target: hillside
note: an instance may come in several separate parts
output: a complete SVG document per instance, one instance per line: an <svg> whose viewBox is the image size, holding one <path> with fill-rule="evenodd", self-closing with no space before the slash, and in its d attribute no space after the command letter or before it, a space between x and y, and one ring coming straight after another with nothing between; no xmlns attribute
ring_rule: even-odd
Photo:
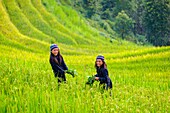
<svg viewBox="0 0 170 113"><path fill-rule="evenodd" d="M98 31L87 24L83 18L78 16L78 15L75 11L70 8L64 7L65 6L60 6L54 1L47 0L42 3L41 0L35 1L28 0L24 2L20 0L2 0L0 6L1 10L0 17L0 22L1 26L0 30L1 36L6 44L10 43L11 41L15 43L15 47L20 48L28 48L33 50L33 48L40 49L40 48L46 51L50 43L61 43L65 45L88 45L94 45L98 43L99 44L104 45L108 44L103 37L99 35L99 31Z"/></svg>
<svg viewBox="0 0 170 113"><path fill-rule="evenodd" d="M70 3L70 2L59 0L57 3L56 0L24 0L0 0L0 71L0 113L17 113L15 112L28 113L33 112L66 113L70 112L77 113L83 113L98 112L102 113L125 112L170 112L170 101L169 103L170 93L170 47L139 46L129 41L121 40L117 36L111 43L109 38L104 36L109 34L102 35L106 31L99 31L102 29L92 27L90 23L83 17L70 7L61 5ZM67 74L67 84L62 84L59 91L57 81L53 74L49 61L49 46L53 43L57 43L60 49L68 68L77 70L78 76L74 78ZM106 91L101 90L97 82L94 83L93 87L85 86L85 82L87 81L87 77L96 74L94 66L95 59L98 54L103 54L105 57L110 77L113 83L112 95Z"/></svg>
<svg viewBox="0 0 170 113"><path fill-rule="evenodd" d="M0 31L1 40L2 40L1 44L10 46L10 45L16 48L24 50L37 51L35 52L42 50L47 52L50 44L55 43L61 45L61 48L69 48L75 46L77 50L77 46L83 49L82 45L93 45L91 46L100 45L104 46L114 47L120 44L122 48L129 46L128 42L124 41L117 40L113 40L113 43L109 43L110 39L101 35L104 31L99 31L95 28L91 27L89 23L82 17L77 14L77 12L70 8L65 6L58 5L56 1L50 0L42 0L44 1L39 0L35 1L28 0L25 2L18 0L2 0L0 6L1 10L0 15L0 22L1 26ZM129 44L134 45L135 44Z"/></svg>

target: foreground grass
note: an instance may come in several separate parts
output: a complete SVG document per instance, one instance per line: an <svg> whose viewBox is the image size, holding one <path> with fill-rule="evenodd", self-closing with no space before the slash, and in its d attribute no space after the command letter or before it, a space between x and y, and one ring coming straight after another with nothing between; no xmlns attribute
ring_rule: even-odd
<svg viewBox="0 0 170 113"><path fill-rule="evenodd" d="M113 82L112 97L109 92L103 92L98 86L97 81L92 88L86 86L85 88L85 84L88 75L95 74L95 70L93 66L96 56L86 54L76 55L69 55L63 54L68 67L77 70L80 75L74 78L67 74L67 84L62 84L59 90L58 89L57 81L54 77L48 60L48 53L44 54L40 53L34 53L20 50L1 45L0 64L0 70L1 68L0 77L0 90L1 88L0 97L0 112L66 112L64 113L71 112L77 113L82 112L86 113L89 112L102 112L100 113L116 112L170 112L170 101L169 103L170 95L170 76L169 72L170 68L170 51L170 47L156 48L149 48L142 50L140 49L133 52L129 55L125 53L116 53L112 54L104 53L108 67L109 72L111 78Z"/></svg>

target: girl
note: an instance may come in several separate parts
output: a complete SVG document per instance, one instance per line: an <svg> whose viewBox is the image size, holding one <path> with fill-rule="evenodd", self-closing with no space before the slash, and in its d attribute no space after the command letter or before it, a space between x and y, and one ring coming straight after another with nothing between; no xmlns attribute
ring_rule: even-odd
<svg viewBox="0 0 170 113"><path fill-rule="evenodd" d="M95 66L97 74L95 76L95 80L100 81L100 85L103 85L103 88L107 90L108 90L109 87L111 90L112 86L112 82L110 78L109 79L108 69L107 71L107 66L104 60L104 56L98 55L100 56L97 56L95 64Z"/></svg>
<svg viewBox="0 0 170 113"><path fill-rule="evenodd" d="M50 47L51 54L50 55L50 60L49 60L55 76L56 77L58 78L58 83L61 83L62 81L66 82L66 80L65 71L68 70L68 69L61 54L60 55L60 51L57 45L56 44L52 44Z"/></svg>

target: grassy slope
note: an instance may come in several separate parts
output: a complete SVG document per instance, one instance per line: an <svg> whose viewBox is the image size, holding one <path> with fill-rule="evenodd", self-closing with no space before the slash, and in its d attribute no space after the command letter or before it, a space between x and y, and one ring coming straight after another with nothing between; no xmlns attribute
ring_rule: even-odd
<svg viewBox="0 0 170 113"><path fill-rule="evenodd" d="M170 78L169 74L170 66L170 47L163 47L159 48L138 46L130 42L122 41L121 45L116 39L113 43L109 43L109 40L99 35L100 32L88 25L85 20L81 17L73 10L71 8L59 5L53 0L27 0L23 2L22 0L1 0L0 3L0 68L0 87L1 91L0 102L0 112L71 112L117 112L169 112ZM92 89L84 88L84 84L86 80L86 76L95 74L94 63L97 54L102 54L105 56L109 71L113 84L112 97L108 97L107 93L102 95L95 84ZM48 61L49 55L49 45L54 42L59 45L68 67L78 70L79 76L75 78L73 78L67 75L68 84L62 85L59 91L57 89L57 84Z"/></svg>
<svg viewBox="0 0 170 113"><path fill-rule="evenodd" d="M9 3L9 0L4 0L5 7L10 17L11 22L14 24L21 33L30 37L36 38L40 40L43 40L47 42L53 41L55 40L51 38L53 37L50 37L37 29L33 26L27 18L22 12L16 3L15 0L11 0Z"/></svg>
<svg viewBox="0 0 170 113"><path fill-rule="evenodd" d="M36 51L37 50L33 48L35 48L39 49L43 47L43 46L47 46L47 43L45 42L40 41L36 39L26 36L20 33L19 31L12 22L11 22L9 17L5 9L2 4L2 3L1 1L0 8L1 9L0 16L0 25L1 25L0 29L0 33L2 34L1 36L6 38L2 39L4 40L4 44L3 42L2 44L8 45L8 42L12 43L13 41L16 45L16 46L14 47L18 47L17 44L18 45L21 46L21 44L23 48L28 48L32 50L32 51ZM6 40L8 41L5 41Z"/></svg>

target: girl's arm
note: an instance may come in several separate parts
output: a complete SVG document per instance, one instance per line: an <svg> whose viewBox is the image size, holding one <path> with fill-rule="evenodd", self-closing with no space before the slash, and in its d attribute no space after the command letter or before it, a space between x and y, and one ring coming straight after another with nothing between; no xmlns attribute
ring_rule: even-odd
<svg viewBox="0 0 170 113"><path fill-rule="evenodd" d="M95 80L99 80L98 74L94 75L95 78Z"/></svg>
<svg viewBox="0 0 170 113"><path fill-rule="evenodd" d="M98 77L98 74L95 74L97 75L93 75L96 77Z"/></svg>
<svg viewBox="0 0 170 113"><path fill-rule="evenodd" d="M62 65L64 70L68 70L68 68L65 63L63 58L62 63Z"/></svg>
<svg viewBox="0 0 170 113"><path fill-rule="evenodd" d="M64 73L64 71L58 68L58 65L54 62L50 61L51 66L54 72L55 73L59 73L57 72Z"/></svg>
<svg viewBox="0 0 170 113"><path fill-rule="evenodd" d="M108 75L108 70L107 69L103 69L102 71L102 75L104 76L98 78L99 81L101 82L105 82L106 84Z"/></svg>

